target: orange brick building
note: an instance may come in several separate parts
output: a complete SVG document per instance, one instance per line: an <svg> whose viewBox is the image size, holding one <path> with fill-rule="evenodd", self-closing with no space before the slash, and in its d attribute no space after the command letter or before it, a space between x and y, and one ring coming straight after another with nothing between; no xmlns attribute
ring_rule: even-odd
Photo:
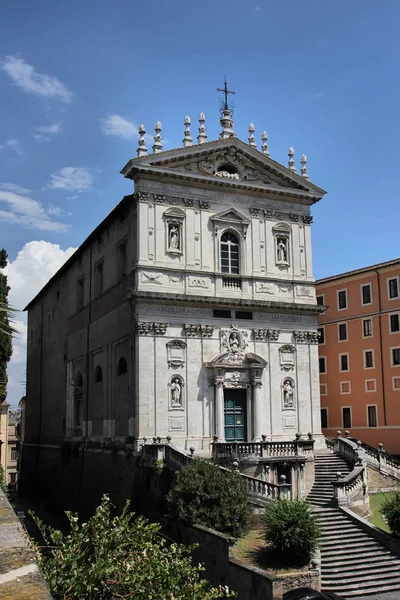
<svg viewBox="0 0 400 600"><path fill-rule="evenodd" d="M374 446L382 442L387 452L400 455L400 258L387 262L322 279L317 282L317 302L327 308L319 318L319 357L322 429L327 436L335 435L337 430L349 430L351 435Z"/></svg>

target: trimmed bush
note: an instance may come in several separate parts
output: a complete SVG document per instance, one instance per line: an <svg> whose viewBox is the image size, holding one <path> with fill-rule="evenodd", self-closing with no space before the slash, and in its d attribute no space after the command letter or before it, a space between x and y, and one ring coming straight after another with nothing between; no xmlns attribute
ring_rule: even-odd
<svg viewBox="0 0 400 600"><path fill-rule="evenodd" d="M301 566L308 564L319 544L321 534L316 515L312 513L310 506L302 500L295 500L281 499L267 504L263 518L265 526L265 539L270 549L274 551L278 560L283 564Z"/></svg>
<svg viewBox="0 0 400 600"><path fill-rule="evenodd" d="M234 471L222 470L214 463L205 459L195 458L190 465L185 466L178 471L175 483L167 498L171 515L191 524L199 524L239 538L248 528L250 513L247 494L244 482L240 474Z"/></svg>
<svg viewBox="0 0 400 600"><path fill-rule="evenodd" d="M396 491L389 495L384 501L382 505L381 511L385 518L393 536L397 539L400 539L400 491Z"/></svg>

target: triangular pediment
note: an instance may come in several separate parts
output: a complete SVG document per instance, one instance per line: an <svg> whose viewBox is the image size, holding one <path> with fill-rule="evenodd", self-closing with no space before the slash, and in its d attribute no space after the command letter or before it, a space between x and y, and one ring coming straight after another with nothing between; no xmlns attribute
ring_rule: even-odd
<svg viewBox="0 0 400 600"><path fill-rule="evenodd" d="M235 208L231 207L230 209L222 211L212 216L211 219L214 221L228 222L238 224L249 224L250 220Z"/></svg>
<svg viewBox="0 0 400 600"><path fill-rule="evenodd" d="M237 138L231 138L227 140L220 140L193 145L189 147L170 150L144 156L130 160L121 172L126 177L133 179L136 173L144 172L163 175L171 177L242 188L247 187L285 192L297 192L301 195L310 196L318 200L326 193L321 188L247 144Z"/></svg>

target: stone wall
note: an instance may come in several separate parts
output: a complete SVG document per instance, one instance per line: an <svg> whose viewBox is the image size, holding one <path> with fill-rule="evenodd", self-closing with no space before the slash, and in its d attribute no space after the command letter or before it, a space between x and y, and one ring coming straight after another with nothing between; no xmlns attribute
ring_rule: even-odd
<svg viewBox="0 0 400 600"><path fill-rule="evenodd" d="M1 557L0 564L0 600L51 600L51 596L46 582L43 575L39 569L34 551L31 548L28 537L4 493L0 489L0 553Z"/></svg>
<svg viewBox="0 0 400 600"><path fill-rule="evenodd" d="M193 559L195 564L201 562L205 568L205 576L213 585L226 585L237 592L237 600L281 600L283 594L289 590L301 587L309 587L320 590L320 573L318 569L313 569L277 575L252 566L246 565L235 557L235 539L205 527L197 525L190 526L171 519L162 519L164 532L173 539L186 545L199 544L198 548L193 551Z"/></svg>
<svg viewBox="0 0 400 600"><path fill-rule="evenodd" d="M394 491L396 489L400 489L400 481L389 475L385 475L381 473L377 470L370 467L368 467L368 481L369 493L372 494L390 491Z"/></svg>

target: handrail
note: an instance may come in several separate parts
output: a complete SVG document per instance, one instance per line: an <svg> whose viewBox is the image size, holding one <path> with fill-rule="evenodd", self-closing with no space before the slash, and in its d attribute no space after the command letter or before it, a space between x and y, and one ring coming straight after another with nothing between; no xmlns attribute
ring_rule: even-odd
<svg viewBox="0 0 400 600"><path fill-rule="evenodd" d="M216 440L212 445L212 456L216 459L229 459L250 457L265 458L295 457L300 456L313 456L314 439L307 440L298 440L287 442L273 442L269 441L255 442L219 442Z"/></svg>
<svg viewBox="0 0 400 600"><path fill-rule="evenodd" d="M365 499L368 495L367 475L365 467L361 465L354 468L350 473L342 477L339 472L337 475L338 479L332 482L334 490L334 498L339 506L344 505L350 506L361 497Z"/></svg>

